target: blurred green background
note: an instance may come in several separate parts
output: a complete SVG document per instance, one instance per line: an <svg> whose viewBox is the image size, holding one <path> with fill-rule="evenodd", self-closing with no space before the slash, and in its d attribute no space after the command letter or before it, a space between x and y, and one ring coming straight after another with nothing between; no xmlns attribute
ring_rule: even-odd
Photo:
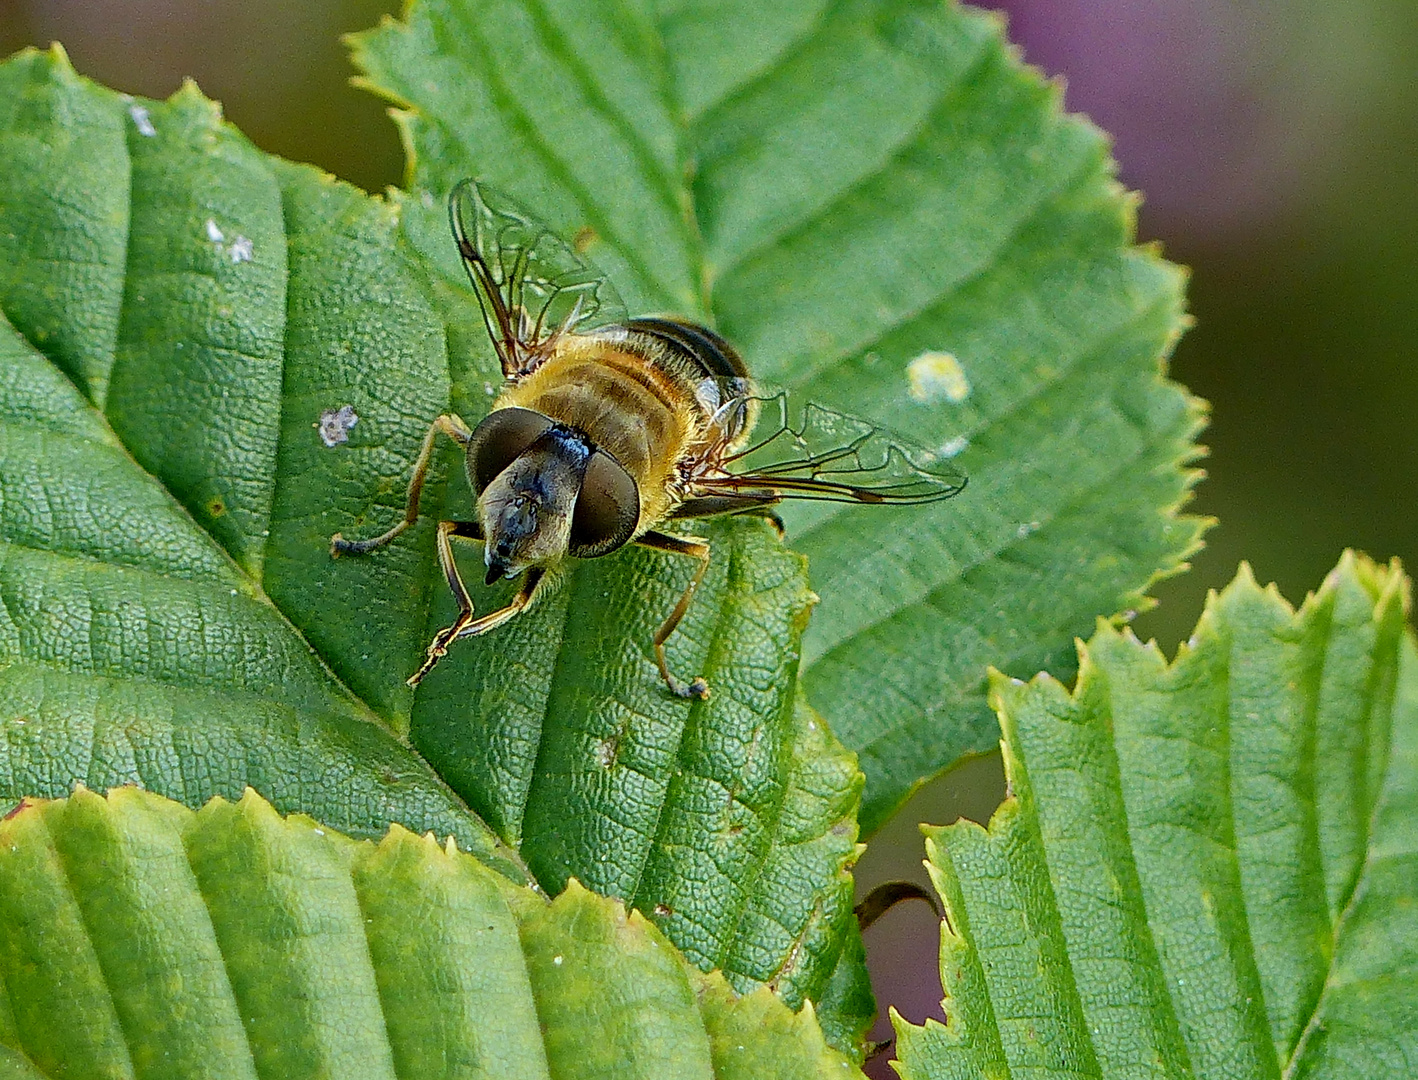
<svg viewBox="0 0 1418 1080"><path fill-rule="evenodd" d="M1026 59L1068 80L1067 102L1113 134L1123 182L1146 193L1139 235L1163 241L1166 256L1192 267L1191 308L1198 322L1176 350L1173 375L1212 403L1211 454L1193 509L1221 520L1190 572L1156 587L1160 608L1137 619L1136 629L1171 648L1191 630L1207 589L1224 586L1243 557L1297 602L1350 545L1418 567L1418 534L1411 506L1418 469L1418 301L1418 5L1411 0L1047 0L1015 0L1005 5ZM79 71L121 90L164 98L190 75L262 149L316 164L373 192L400 181L403 151L379 101L347 84L351 71L338 35L372 25L396 6L376 0L204 0L0 0L0 52L61 40ZM862 885L903 875L923 880L915 822L987 817L1001 789L997 759L968 763L922 790L872 847L859 869ZM877 992L913 1020L939 1014L935 917L920 903L891 912L867 934ZM883 1058L871 1071L888 1077Z"/></svg>

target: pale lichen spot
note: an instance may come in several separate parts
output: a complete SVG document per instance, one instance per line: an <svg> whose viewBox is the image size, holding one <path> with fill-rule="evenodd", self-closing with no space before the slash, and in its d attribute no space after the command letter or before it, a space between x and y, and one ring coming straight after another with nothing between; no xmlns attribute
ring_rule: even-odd
<svg viewBox="0 0 1418 1080"><path fill-rule="evenodd" d="M139 134L148 137L154 137L157 133L155 128L150 118L149 110L144 106L135 103L129 106L129 113Z"/></svg>
<svg viewBox="0 0 1418 1080"><path fill-rule="evenodd" d="M958 436L941 445L938 450L938 454L943 458L949 459L957 456L965 450L969 448L970 442L966 436Z"/></svg>
<svg viewBox="0 0 1418 1080"><path fill-rule="evenodd" d="M1038 521L1031 521L1022 523L1016 529L1017 538L1021 539L1025 539L1040 529L1042 524Z"/></svg>
<svg viewBox="0 0 1418 1080"><path fill-rule="evenodd" d="M229 247L229 256L233 264L249 261L253 258L254 250L253 241L242 235L237 235Z"/></svg>
<svg viewBox="0 0 1418 1080"><path fill-rule="evenodd" d="M601 768L610 769L615 765L618 757L619 741L618 735L599 741L596 746L596 759Z"/></svg>
<svg viewBox="0 0 1418 1080"><path fill-rule="evenodd" d="M911 395L915 400L926 403L945 401L956 404L963 402L971 393L971 385L958 359L951 352L927 351L917 356L909 365L907 371Z"/></svg>
<svg viewBox="0 0 1418 1080"><path fill-rule="evenodd" d="M205 230L207 238L213 244L220 245L224 238L224 234L213 218L208 218L205 223Z"/></svg>
<svg viewBox="0 0 1418 1080"><path fill-rule="evenodd" d="M425 209L431 210L435 206L433 195L431 191L425 189L421 192L420 199L421 203Z"/></svg>
<svg viewBox="0 0 1418 1080"><path fill-rule="evenodd" d="M359 419L352 405L347 404L337 409L328 409L322 412L319 421L314 425L318 430L325 447L332 447L347 442L349 430L356 425Z"/></svg>

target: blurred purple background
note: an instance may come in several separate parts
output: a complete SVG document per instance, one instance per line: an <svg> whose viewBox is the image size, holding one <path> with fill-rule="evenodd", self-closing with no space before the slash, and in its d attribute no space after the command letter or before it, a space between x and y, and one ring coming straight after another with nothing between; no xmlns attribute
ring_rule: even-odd
<svg viewBox="0 0 1418 1080"><path fill-rule="evenodd" d="M1173 647L1195 623L1206 590L1228 582L1242 557L1295 601L1319 582L1346 544L1418 564L1413 482L1418 475L1418 369L1412 362L1418 322L1418 10L1412 0L1255 0L1016 0L1003 5L1026 59L1068 82L1067 102L1114 135L1122 182L1147 194L1139 232L1164 241L1167 257L1192 266L1191 308L1199 322L1176 351L1173 374L1214 404L1209 472L1193 508L1222 519L1191 573L1157 587L1161 608L1138 619L1138 632ZM379 101L353 88L339 33L367 27L396 6L376 0L206 0L0 0L0 52L60 39L80 71L119 89L164 98L188 74L225 105L228 116L265 150L316 163L372 191L399 181L403 157ZM893 877L924 879L916 822L987 817L1001 790L997 759L984 758L928 785L874 842L858 871L862 888ZM936 922L925 905L911 902L889 913L866 935L878 995L913 1021L940 1014ZM892 1077L885 1055L868 1067L873 1076Z"/></svg>

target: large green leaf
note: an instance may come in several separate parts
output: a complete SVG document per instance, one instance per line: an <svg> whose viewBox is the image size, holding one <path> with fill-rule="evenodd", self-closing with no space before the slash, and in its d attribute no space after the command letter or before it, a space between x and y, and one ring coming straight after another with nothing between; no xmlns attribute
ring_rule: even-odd
<svg viewBox="0 0 1418 1080"><path fill-rule="evenodd" d="M23 803L0 828L0 1075L72 1077L262 1077L376 1080L590 1078L861 1078L861 1072L825 1045L809 1004L795 1015L765 988L740 998L717 976L689 967L652 923L573 883L556 901L510 883L454 849L395 827L379 844L352 841L304 817L285 820L251 791L235 804L216 799L197 812L130 787L101 796L81 790L68 800Z"/></svg>
<svg viewBox="0 0 1418 1080"><path fill-rule="evenodd" d="M311 479L274 468L282 416L282 347L310 331L298 308L303 263L331 257L360 216L365 259L355 280L393 292L338 329L352 336L363 322L387 353L359 357L362 365L410 367L433 386L442 362L440 331L399 252L391 216L310 171L273 163L218 121L215 107L188 87L166 105L133 103L78 79L60 53L27 53L0 67L0 265L7 269L0 297L0 411L0 798L65 794L77 780L98 788L135 781L193 804L255 784L282 808L307 810L356 835L381 835L391 820L449 835L520 877L519 863L459 798L320 662L260 587L279 587L278 560L266 560L267 534L310 512L288 489ZM284 215L325 204L297 234L308 249L286 253ZM235 259L213 231L251 242L251 259ZM402 636L417 649L422 628L410 625ZM316 481L302 497L331 492Z"/></svg>
<svg viewBox="0 0 1418 1080"><path fill-rule="evenodd" d="M448 265L424 266L398 221L444 264L455 260L440 207L383 202L253 149L192 86L165 103L128 99L78 79L60 53L26 53L0 67L0 295L0 477L0 798L64 795L79 780L98 790L132 781L195 806L253 785L285 811L300 810L356 835L381 836L390 821L449 835L521 879L516 844L545 888L558 892L569 877L638 906L704 969L722 968L740 991L770 983L792 1006L862 984L849 905L860 781L854 761L794 697L798 644L810 601L801 558L784 551L765 522L715 527L724 546L670 650L676 667L709 676L714 699L692 705L665 694L649 645L692 567L640 550L570 573L544 603L496 637L457 650L414 695L404 684L435 628L452 620L451 603L435 567L430 520L375 557L330 559L329 535L377 532L398 516L417 445L453 391L469 417L468 389L487 402L467 342L477 311L444 283ZM869 995L843 991L828 1013L834 1039L852 1046L873 1014ZM315 426L322 413L345 404L358 415L344 445L326 446ZM424 491L434 515L443 501L442 470ZM423 756L404 742L411 716ZM558 656L563 638L588 646ZM469 498L460 478L449 503Z"/></svg>
<svg viewBox="0 0 1418 1080"><path fill-rule="evenodd" d="M1030 683L994 682L1012 794L986 829L966 823L928 831L929 868L948 910L940 950L948 1023L918 1028L897 1020L901 1076L913 1080L963 1076L1374 1078L1412 1075L1418 1067L1418 648L1404 628L1409 583L1398 570L1348 556L1297 613L1272 589L1259 589L1247 569L1209 605L1191 641L1169 665L1157 649L1105 628L1081 651L1078 686L1072 694L1046 675Z"/></svg>
<svg viewBox="0 0 1418 1080"><path fill-rule="evenodd" d="M1175 513L1193 477L1184 468L1199 420L1199 405L1161 377L1159 359L1181 328L1181 273L1132 244L1134 203L1115 186L1102 133L1061 113L1058 91L1016 61L993 17L929 0L598 5L569 0L416 0L402 21L354 38L355 58L371 87L396 102L411 157L411 185L433 204L465 174L506 188L568 236L578 235L635 312L666 311L710 319L741 348L756 373L828 404L880 420L964 463L973 480L963 497L938 507L872 511L842 506L785 512L790 545L808 555L820 604L803 646L808 691L867 774L863 821L871 829L923 778L998 737L985 697L985 665L1068 668L1067 642L1101 614L1145 607L1144 588L1195 548L1201 525ZM521 703L538 713L565 665L601 664L600 643L571 634L546 638ZM450 736L415 716L415 742L436 758ZM479 412L486 367L465 382L467 406ZM488 727L503 713L501 699L474 705ZM449 267L449 291L465 310L472 301ZM678 581L663 562L644 561L644 570Z"/></svg>

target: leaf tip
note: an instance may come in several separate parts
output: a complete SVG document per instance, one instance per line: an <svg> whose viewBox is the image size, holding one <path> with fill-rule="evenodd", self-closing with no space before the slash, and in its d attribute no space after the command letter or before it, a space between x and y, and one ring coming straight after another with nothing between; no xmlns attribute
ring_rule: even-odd
<svg viewBox="0 0 1418 1080"><path fill-rule="evenodd" d="M77 75L67 51L60 41L51 41L49 48L45 51L51 61L57 69L72 75ZM20 55L37 51L32 48L23 49Z"/></svg>
<svg viewBox="0 0 1418 1080"><path fill-rule="evenodd" d="M205 95L193 77L185 75L178 90L169 96L168 103L177 107L203 111L207 114L205 120L209 126L215 127L223 123L223 110L220 102Z"/></svg>
<svg viewBox="0 0 1418 1080"><path fill-rule="evenodd" d="M1233 581L1226 587L1227 589L1236 588L1255 589L1259 588L1253 569L1248 560L1242 560L1239 565Z"/></svg>

